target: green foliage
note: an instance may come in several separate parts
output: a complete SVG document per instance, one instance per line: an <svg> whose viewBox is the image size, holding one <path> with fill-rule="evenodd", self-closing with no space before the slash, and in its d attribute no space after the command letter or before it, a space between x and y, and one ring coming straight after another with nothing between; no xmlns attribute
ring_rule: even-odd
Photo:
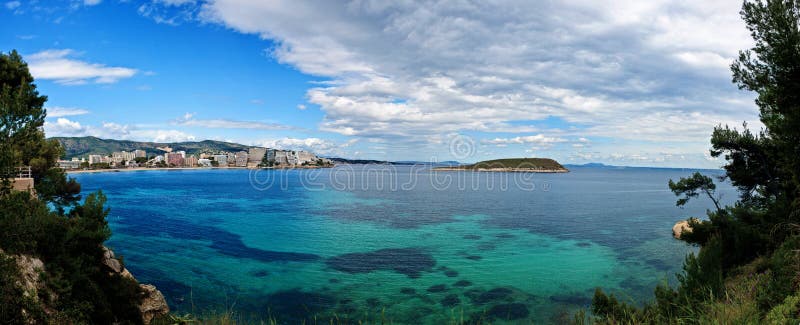
<svg viewBox="0 0 800 325"><path fill-rule="evenodd" d="M21 276L14 259L5 255L0 252L0 320L8 320L15 324L24 324L22 312L22 307L26 305L23 299L23 291L18 284L21 279Z"/></svg>
<svg viewBox="0 0 800 325"><path fill-rule="evenodd" d="M63 171L54 166L62 151L58 141L45 139L41 129L45 115L43 107L46 97L39 95L25 64L15 51L7 55L0 53L0 127L0 171L7 171L18 166L30 166L35 183L36 197L27 192L11 191L7 179L9 175L4 172L0 177L5 180L0 196L0 230L0 249L7 255L21 254L40 258L44 264L43 280L46 288L40 291L38 296L21 294L18 286L20 275L15 261L0 254L0 323L142 323L138 310L139 287L135 280L110 274L102 266L103 253L102 246L111 234L106 219L105 196L101 193L89 194L81 204L80 185L73 179L68 179ZM54 313L44 314L42 305L47 306Z"/></svg>
<svg viewBox="0 0 800 325"><path fill-rule="evenodd" d="M772 276L764 291L759 297L759 305L764 310L768 310L774 306L781 304L787 297L798 292L798 285L800 285L800 255L798 255L800 248L800 236L796 236L789 239L778 249L774 252L769 261L769 266Z"/></svg>
<svg viewBox="0 0 800 325"><path fill-rule="evenodd" d="M48 296L40 297L44 302L67 315L69 319L80 322L107 323L123 320L140 322L137 307L139 285L133 280L116 275L112 276L101 267L103 252L101 246L110 235L110 230L105 219L108 211L104 208L105 198L101 193L88 195L84 203L75 206L66 215L49 209L43 201L33 199L25 192L16 192L0 198L0 203L5 209L0 210L0 227L5 230L4 236L0 236L0 245L7 253L32 255L41 258L47 271L44 276L48 289L59 298L51 302Z"/></svg>
<svg viewBox="0 0 800 325"><path fill-rule="evenodd" d="M781 304L776 306L768 312L765 319L768 324L796 324L800 323L800 294L787 296Z"/></svg>
<svg viewBox="0 0 800 325"><path fill-rule="evenodd" d="M698 197L701 192L707 195L714 203L718 211L723 211L719 204L719 199L715 194L716 186L711 178L703 175L696 171L690 178L681 178L677 183L670 180L668 184L671 191L677 196L683 195L683 197L677 200L676 205L681 206L685 205L692 198Z"/></svg>
<svg viewBox="0 0 800 325"><path fill-rule="evenodd" d="M269 154L264 154L260 163L259 162L259 167L272 167L273 163L273 162L268 159Z"/></svg>
<svg viewBox="0 0 800 325"><path fill-rule="evenodd" d="M93 169L110 169L111 167L109 163L99 162L101 163L94 163L90 164L90 168Z"/></svg>
<svg viewBox="0 0 800 325"><path fill-rule="evenodd" d="M752 49L740 52L739 59L732 65L733 79L740 88L756 92L758 96L756 102L760 109L760 117L766 128L763 134L768 138L769 145L763 149L766 162L772 162L777 174L787 174L783 181L773 178L779 175L771 174L762 175L765 179L758 185L767 185L767 195L779 195L778 191L786 189L786 185L797 186L800 174L800 162L796 159L800 154L800 149L797 145L800 141L800 80L798 76L800 69L800 28L797 23L800 19L800 2L792 0L745 2L742 11L742 15L756 44ZM773 169L763 167L761 162L750 169ZM743 165L738 168L746 169ZM788 183L781 185L784 181Z"/></svg>
<svg viewBox="0 0 800 325"><path fill-rule="evenodd" d="M768 204L770 198L774 198L780 190L779 185L774 178L778 173L778 163L769 153L772 145L763 131L757 136L752 133L744 123L744 130L740 132L727 126L714 128L711 141L712 147L710 152L713 157L723 156L729 163L724 166L726 173L732 184L738 188L743 203L763 206Z"/></svg>
<svg viewBox="0 0 800 325"><path fill-rule="evenodd" d="M686 257L683 268L683 273L676 276L680 284L677 291L677 302L689 306L697 304L707 299L719 296L722 291L723 285L722 258L723 256L721 243L715 236L703 247L697 256L690 254Z"/></svg>
<svg viewBox="0 0 800 325"><path fill-rule="evenodd" d="M44 123L45 112L43 106L47 98L39 95L32 77L28 71L27 65L15 50L8 54L0 53L0 116L4 116L0 121L0 138L5 140L0 146L2 153L0 160L0 165L7 166L11 164L28 161L32 158L24 146L29 143L37 141L42 133L39 129Z"/></svg>
<svg viewBox="0 0 800 325"><path fill-rule="evenodd" d="M500 159L483 161L470 165L461 167L467 169L490 168L521 168L536 169L559 170L565 168L555 160L546 158L512 158L510 159Z"/></svg>
<svg viewBox="0 0 800 325"><path fill-rule="evenodd" d="M53 204L59 212L63 213L65 209L73 207L79 202L81 187L79 183L73 178L67 178L65 173L62 169L56 168L50 168L45 171L43 176L35 187L40 198Z"/></svg>
<svg viewBox="0 0 800 325"><path fill-rule="evenodd" d="M624 323L628 323L632 322L638 318L639 311L635 307L622 302L619 302L613 294L607 295L598 288L595 292L592 302L591 310L594 315L607 322L615 323L617 322Z"/></svg>

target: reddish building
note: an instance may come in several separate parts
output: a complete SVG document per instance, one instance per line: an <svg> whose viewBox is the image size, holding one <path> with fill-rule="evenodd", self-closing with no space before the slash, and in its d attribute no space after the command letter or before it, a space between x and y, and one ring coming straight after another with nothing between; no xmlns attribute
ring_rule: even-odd
<svg viewBox="0 0 800 325"><path fill-rule="evenodd" d="M167 164L171 166L184 166L185 162L185 160L182 154L178 153L167 153L166 156Z"/></svg>

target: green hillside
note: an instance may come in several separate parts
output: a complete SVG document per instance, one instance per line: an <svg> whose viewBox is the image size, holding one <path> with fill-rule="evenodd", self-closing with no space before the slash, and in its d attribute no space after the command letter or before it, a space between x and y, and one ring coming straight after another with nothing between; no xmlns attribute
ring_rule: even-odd
<svg viewBox="0 0 800 325"><path fill-rule="evenodd" d="M176 151L184 150L189 154L199 154L200 152L207 151L215 152L220 151L228 151L232 152L246 150L252 147L240 144L219 141L207 140L196 142L183 142L167 143L141 142L125 140L102 139L95 137L53 137L59 141L65 150L65 154L64 158L69 159L73 157L84 157L90 154L110 155L113 151L130 151L138 149L146 151L148 155L164 153L156 148L167 146Z"/></svg>
<svg viewBox="0 0 800 325"><path fill-rule="evenodd" d="M484 161L469 165L461 166L465 169L489 169L504 168L527 169L554 170L566 170L563 166L555 160L547 158L511 158L507 159L499 159Z"/></svg>

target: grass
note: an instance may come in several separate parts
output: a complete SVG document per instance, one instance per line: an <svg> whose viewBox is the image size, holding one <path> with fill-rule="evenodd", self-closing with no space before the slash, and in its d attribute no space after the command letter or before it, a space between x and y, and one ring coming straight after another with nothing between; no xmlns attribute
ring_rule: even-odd
<svg viewBox="0 0 800 325"><path fill-rule="evenodd" d="M271 325L284 324L293 324L282 321L279 321L276 316L270 315L265 318L260 318L237 313L232 309L228 309L220 312L214 311L209 311L199 315L186 314L182 315L176 314L170 314L153 320L151 324L156 325L189 325L193 324L206 325L228 325L251 324ZM309 316L308 319L297 324L312 325L335 325L356 324L360 325L375 324L387 325L392 324L402 324L386 318L384 309L378 314L372 315L366 314L358 318L352 319L347 316L340 316L335 314L331 316ZM450 311L448 319L444 324L451 325L492 325L491 321L487 320L482 317L477 320L469 320L464 314L464 310L455 308ZM533 321L513 321L514 324L533 324Z"/></svg>
<svg viewBox="0 0 800 325"><path fill-rule="evenodd" d="M772 272L764 266L770 262L767 258L761 257L748 264L740 267L732 271L725 281L722 294L715 297L710 294L708 298L691 306L685 305L679 306L681 316L657 314L653 309L631 310L619 319L594 317L583 311L576 314L572 324L798 324L797 319L800 314L800 295L796 294L786 297L782 304L776 306L765 314L759 307L760 297L764 295L766 289L773 278Z"/></svg>

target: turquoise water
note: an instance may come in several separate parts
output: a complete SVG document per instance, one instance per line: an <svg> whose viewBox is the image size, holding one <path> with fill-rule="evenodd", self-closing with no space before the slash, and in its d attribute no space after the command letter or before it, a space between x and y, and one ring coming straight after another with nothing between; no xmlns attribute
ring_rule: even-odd
<svg viewBox="0 0 800 325"><path fill-rule="evenodd" d="M181 313L231 309L254 319L273 317L285 323L327 318L375 320L384 319L399 323L439 323L451 320L490 320L495 323L529 321L544 323L555 322L589 304L595 286L616 292L631 300L651 299L653 286L664 280L673 281L685 255L696 249L671 238L671 225L690 215L702 216L710 204L700 199L681 209L674 207L675 197L667 190L666 181L690 174L689 170L630 168L574 168L568 174L541 174L434 172L424 168L344 166L332 169L273 171L220 170L152 171L76 175L86 193L101 189L108 196L109 222L114 233L108 244L123 258L130 271L142 282L155 284L166 296L171 308ZM736 197L730 187L722 187L723 201Z"/></svg>

